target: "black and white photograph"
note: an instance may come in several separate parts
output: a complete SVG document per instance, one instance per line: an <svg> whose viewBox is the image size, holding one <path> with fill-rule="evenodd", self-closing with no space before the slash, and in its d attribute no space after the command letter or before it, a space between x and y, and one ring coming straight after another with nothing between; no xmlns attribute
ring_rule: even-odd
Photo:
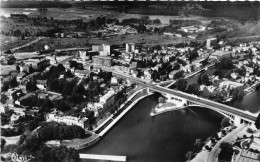
<svg viewBox="0 0 260 162"><path fill-rule="evenodd" d="M1 63L0 67L1 153L1 162L260 162L260 0L254 0L136 0L0 0L0 41Z"/></svg>

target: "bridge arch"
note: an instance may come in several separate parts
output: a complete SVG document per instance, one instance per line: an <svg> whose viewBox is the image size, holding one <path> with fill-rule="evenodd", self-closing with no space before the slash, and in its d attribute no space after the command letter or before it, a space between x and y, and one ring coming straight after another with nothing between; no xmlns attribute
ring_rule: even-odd
<svg viewBox="0 0 260 162"><path fill-rule="evenodd" d="M184 108L193 107L198 107L206 109L209 109L222 115L228 118L233 122L234 122L235 118L235 117L236 116L232 115L219 111L216 110L205 106L197 105L188 105Z"/></svg>

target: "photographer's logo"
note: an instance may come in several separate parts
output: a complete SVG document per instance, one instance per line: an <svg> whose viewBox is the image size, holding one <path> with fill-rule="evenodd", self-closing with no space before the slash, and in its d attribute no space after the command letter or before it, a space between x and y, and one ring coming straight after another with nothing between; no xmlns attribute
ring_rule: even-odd
<svg viewBox="0 0 260 162"><path fill-rule="evenodd" d="M35 157L31 156L32 155L19 155L15 152L13 153L9 153L9 157L10 156L12 161L15 162L28 162Z"/></svg>

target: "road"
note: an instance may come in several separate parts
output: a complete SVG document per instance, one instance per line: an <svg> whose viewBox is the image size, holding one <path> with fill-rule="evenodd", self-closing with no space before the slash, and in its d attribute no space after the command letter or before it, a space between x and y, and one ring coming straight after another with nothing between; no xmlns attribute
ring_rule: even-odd
<svg viewBox="0 0 260 162"><path fill-rule="evenodd" d="M64 52L71 51L84 50L88 50L92 48L90 47L86 47L84 48L69 48L59 49L55 49L55 52Z"/></svg>
<svg viewBox="0 0 260 162"><path fill-rule="evenodd" d="M35 43L44 38L45 37L37 37L37 38L29 42L27 42L27 43L17 47L15 47L9 50L14 51L24 47L28 46ZM6 54L4 53L8 50L6 50L2 52L4 54Z"/></svg>
<svg viewBox="0 0 260 162"><path fill-rule="evenodd" d="M102 67L103 70L112 72L113 74L121 76L132 80L135 82L150 88L152 90L157 92L171 94L175 96L179 96L179 97L187 99L187 100L214 110L224 112L229 114L233 114L239 116L243 119L253 122L256 120L257 114L253 114L249 112L243 111L239 109L223 104L206 99L193 95L179 91L163 87L154 85L146 82L144 80L125 74L126 73L117 72L113 70L108 68Z"/></svg>
<svg viewBox="0 0 260 162"><path fill-rule="evenodd" d="M210 153L207 160L209 162L218 162L218 156L221 150L220 148L220 144L223 142L231 142L235 140L236 140L238 133L242 131L242 130L247 128L247 126L248 125L245 124L241 125L237 128L231 132L229 133L219 141L217 143L213 148Z"/></svg>

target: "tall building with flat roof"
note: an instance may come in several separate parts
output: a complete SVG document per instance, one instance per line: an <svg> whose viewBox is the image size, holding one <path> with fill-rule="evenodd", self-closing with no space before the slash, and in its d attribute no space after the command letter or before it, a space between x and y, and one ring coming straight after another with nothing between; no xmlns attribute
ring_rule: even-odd
<svg viewBox="0 0 260 162"><path fill-rule="evenodd" d="M218 45L217 40L217 38L209 38L211 39L207 39L206 47L209 49L214 47Z"/></svg>

